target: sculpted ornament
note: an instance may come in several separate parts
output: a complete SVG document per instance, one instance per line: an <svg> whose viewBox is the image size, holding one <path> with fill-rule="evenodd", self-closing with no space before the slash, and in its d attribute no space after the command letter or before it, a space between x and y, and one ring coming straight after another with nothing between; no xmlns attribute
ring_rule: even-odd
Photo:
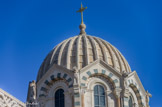
<svg viewBox="0 0 162 107"><path fill-rule="evenodd" d="M147 107L149 107L149 98L153 96L148 92L148 89L146 92L146 103Z"/></svg>
<svg viewBox="0 0 162 107"><path fill-rule="evenodd" d="M78 69L75 65L75 67L73 67L74 73L74 85L78 85L79 83L78 79L79 81L79 76Z"/></svg>

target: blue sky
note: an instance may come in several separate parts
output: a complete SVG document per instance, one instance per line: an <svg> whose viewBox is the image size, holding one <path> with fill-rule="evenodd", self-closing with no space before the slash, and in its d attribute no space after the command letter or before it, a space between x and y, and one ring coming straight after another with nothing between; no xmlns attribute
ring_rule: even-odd
<svg viewBox="0 0 162 107"><path fill-rule="evenodd" d="M59 43L65 39L79 34L80 14L75 12L80 8L81 0L0 0L0 70L0 87L25 103L26 99L28 86L29 81L36 79L37 73L40 66L43 60L50 50ZM150 102L151 106L156 107L161 107L162 103L162 87L161 83L162 81L161 62L162 42L161 44L162 36L162 13L161 15L162 7L162 0L90 0L82 0L84 6L88 7L84 14L84 21L87 27L86 30L87 34L93 35L102 38L109 42L113 45L120 50L120 51L125 57L131 66L132 70L136 70L146 90L149 90L153 97L152 97Z"/></svg>

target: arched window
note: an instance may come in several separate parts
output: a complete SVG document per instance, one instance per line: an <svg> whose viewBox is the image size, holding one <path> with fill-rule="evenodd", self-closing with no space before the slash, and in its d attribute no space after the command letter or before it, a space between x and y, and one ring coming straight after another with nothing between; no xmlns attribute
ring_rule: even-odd
<svg viewBox="0 0 162 107"><path fill-rule="evenodd" d="M94 90L94 107L105 107L105 92L103 86L99 85L95 85Z"/></svg>
<svg viewBox="0 0 162 107"><path fill-rule="evenodd" d="M55 93L55 107L64 107L64 90L62 89L58 89Z"/></svg>
<svg viewBox="0 0 162 107"><path fill-rule="evenodd" d="M133 101L131 96L129 96L129 98L128 103L129 107L133 107Z"/></svg>

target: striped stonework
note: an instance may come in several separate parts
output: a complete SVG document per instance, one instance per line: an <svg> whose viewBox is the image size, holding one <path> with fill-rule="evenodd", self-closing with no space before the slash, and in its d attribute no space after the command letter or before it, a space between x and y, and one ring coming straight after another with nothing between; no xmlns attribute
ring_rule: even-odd
<svg viewBox="0 0 162 107"><path fill-rule="evenodd" d="M142 94L139 87L136 82L131 79L128 80L128 85L131 87L135 94L136 95L139 107L143 107L144 106L144 102L143 104L144 100L142 96Z"/></svg>
<svg viewBox="0 0 162 107"><path fill-rule="evenodd" d="M43 85L40 89L40 92L39 97L46 97L50 89L55 82L59 80L63 80L68 86L70 88L74 87L73 86L73 82L72 78L67 75L69 74L63 73L56 73L52 75L50 75L50 78L46 80L45 80Z"/></svg>
<svg viewBox="0 0 162 107"><path fill-rule="evenodd" d="M109 78L107 79L111 81L110 82L114 85L114 89L116 86L116 88L120 87L119 78L113 74L113 73L103 69L99 70L100 69L92 69L94 70L84 72L81 78L82 80L81 81L81 85L80 83L81 87L86 87L87 83L86 85L87 81L87 79L96 75L103 76L105 78Z"/></svg>
<svg viewBox="0 0 162 107"><path fill-rule="evenodd" d="M80 101L81 97L79 92L74 92L74 107L81 107L81 102Z"/></svg>

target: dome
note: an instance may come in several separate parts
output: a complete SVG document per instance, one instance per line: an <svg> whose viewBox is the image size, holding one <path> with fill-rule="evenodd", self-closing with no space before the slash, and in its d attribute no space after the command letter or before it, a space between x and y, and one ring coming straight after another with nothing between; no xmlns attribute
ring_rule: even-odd
<svg viewBox="0 0 162 107"><path fill-rule="evenodd" d="M74 67L76 67L79 69L80 69L93 62L99 59L103 61L113 68L117 71L120 72L124 71L127 72L131 72L131 70L128 63L121 53L113 46L111 44L104 40L97 37L92 36L84 34L79 34L81 35L75 36L65 40L56 46L47 56L44 60L39 70L37 77L37 81L39 81L42 77L48 70L53 64L56 64L71 70L73 70Z"/></svg>

